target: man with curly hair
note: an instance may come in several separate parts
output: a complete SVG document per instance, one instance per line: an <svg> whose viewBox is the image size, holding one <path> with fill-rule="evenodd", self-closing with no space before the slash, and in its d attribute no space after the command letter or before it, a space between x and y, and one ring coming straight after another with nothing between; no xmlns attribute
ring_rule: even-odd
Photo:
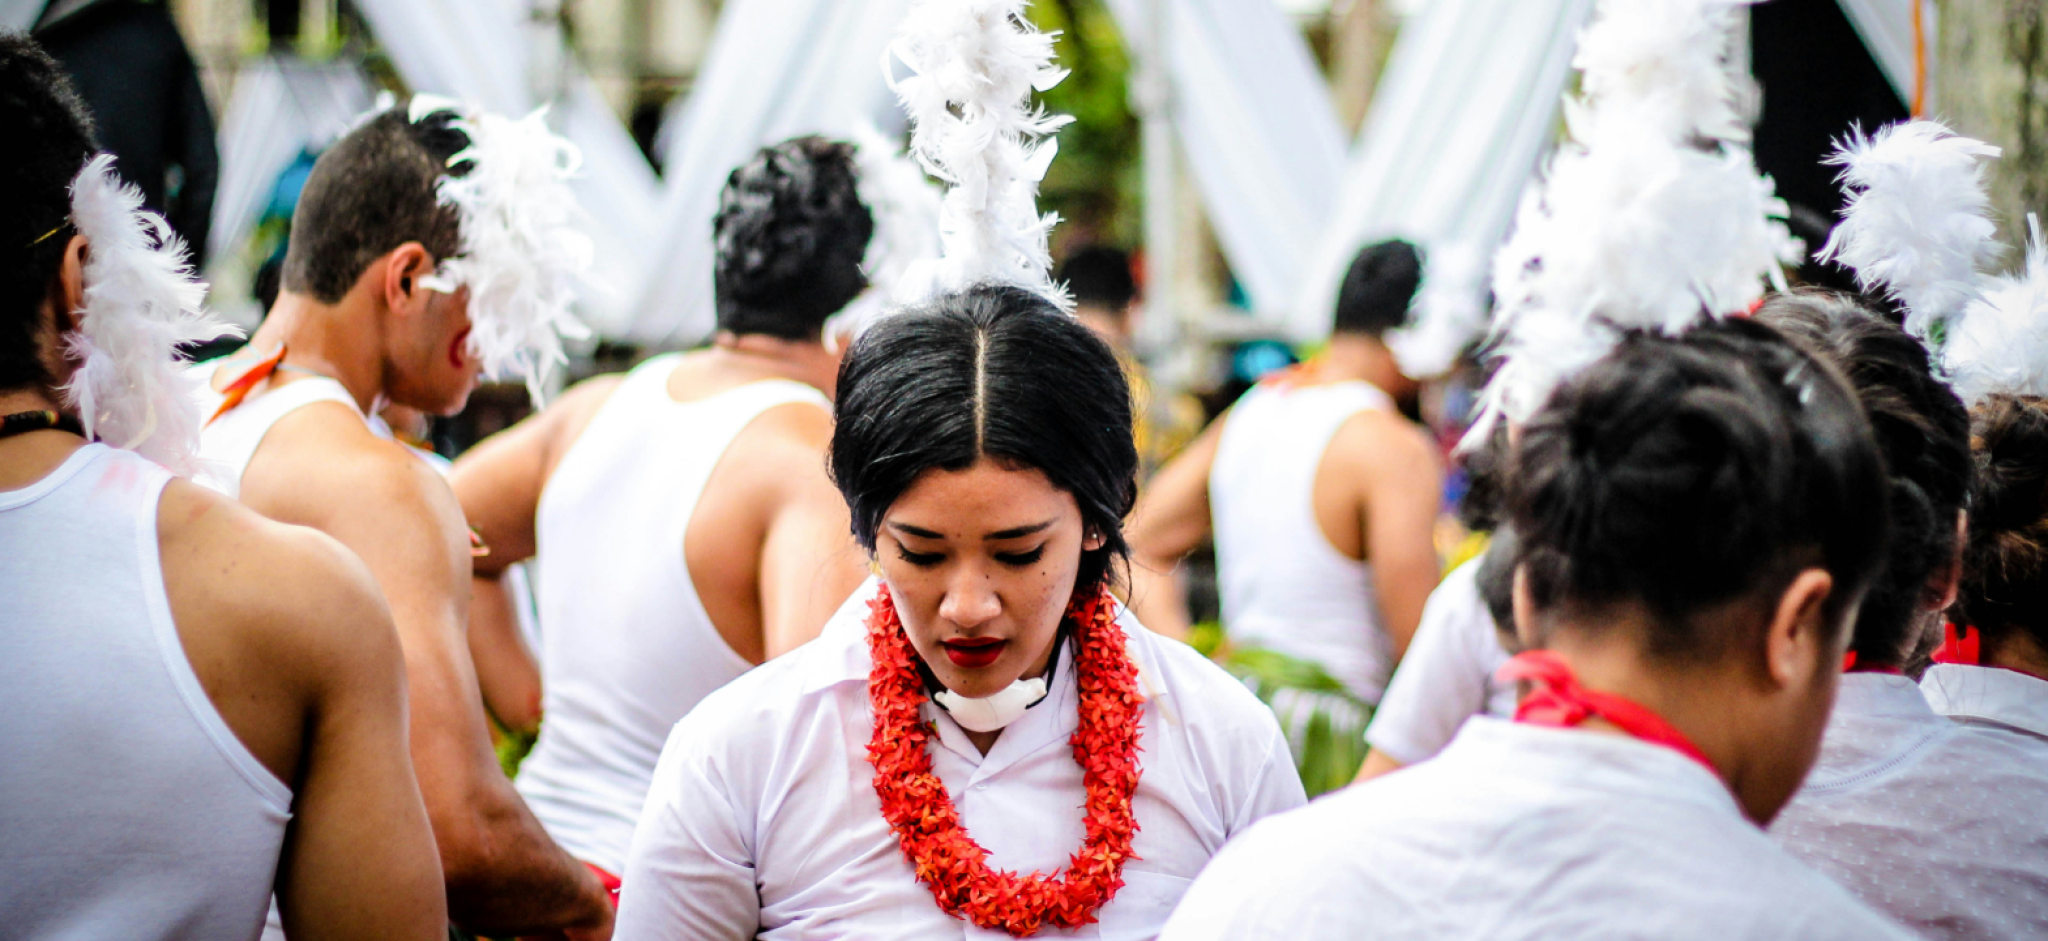
<svg viewBox="0 0 2048 941"><path fill-rule="evenodd" d="M662 745L673 725L703 697L758 664L810 640L866 575L865 556L851 541L847 511L825 470L838 356L824 341L822 325L867 286L860 267L874 224L857 191L853 146L807 136L765 148L728 177L715 221L717 334L709 349L653 358L626 374L600 377L576 385L548 409L477 445L455 464L454 483L464 511L493 551L478 563L471 643L487 675L519 683L523 693L488 689L494 702L527 702L526 716L502 715L517 724L547 720L516 784L557 842L598 867L620 873ZM541 639L538 669L521 638L499 579L508 564L534 557Z"/></svg>

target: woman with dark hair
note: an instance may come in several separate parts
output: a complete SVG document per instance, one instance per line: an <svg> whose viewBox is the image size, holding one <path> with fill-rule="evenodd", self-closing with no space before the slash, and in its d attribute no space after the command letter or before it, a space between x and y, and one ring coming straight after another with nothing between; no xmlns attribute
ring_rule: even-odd
<svg viewBox="0 0 2048 941"><path fill-rule="evenodd" d="M1121 521L1133 502L1136 466L1129 392L1116 356L1102 340L1029 289L984 284L882 320L853 344L839 373L831 470L877 573L832 619L817 640L713 693L677 726L664 751L627 867L618 938L942 937L982 930L1073 937L1152 938L1191 880L1224 842L1259 818L1305 799L1275 718L1242 686L1190 649L1147 632L1108 594L1125 552Z"/></svg>
<svg viewBox="0 0 2048 941"><path fill-rule="evenodd" d="M1923 678L1923 688L1934 709L1973 727L2007 732L2048 744L2048 397L1995 392L1972 410L1974 489L1958 604L1950 612L1958 636Z"/></svg>
<svg viewBox="0 0 2048 941"><path fill-rule="evenodd" d="M1818 752L1855 610L1879 564L1886 529L1881 462L1855 400L1838 375L1764 326L1739 320L1695 328L1675 340L1649 332L1626 334L1613 352L1558 388L1523 428L1514 463L1509 515L1520 542L1515 608L1523 639L1546 649L1518 655L1507 669L1531 685L1513 722L1473 717L1440 756L1261 824L1212 863L1163 937L1174 939L1411 937L1904 938L1904 933L1773 845L1760 830L1793 794Z"/></svg>
<svg viewBox="0 0 2048 941"><path fill-rule="evenodd" d="M2037 938L2048 932L2048 826L2036 811L2048 797L2048 750L2023 748L1963 729L1929 707L1918 686L1901 671L1938 639L1942 612L1955 598L1961 558L1960 528L1971 477L1969 417L1955 391L1933 374L1925 346L1848 295L1827 291L1801 291L1772 297L1754 315L1846 375L1874 432L1888 471L1885 498L1892 522L1881 568L1857 614L1843 678L1815 768L1770 831L1788 851L1874 907L1930 938ZM1958 788L1976 795L1964 802L1948 797Z"/></svg>

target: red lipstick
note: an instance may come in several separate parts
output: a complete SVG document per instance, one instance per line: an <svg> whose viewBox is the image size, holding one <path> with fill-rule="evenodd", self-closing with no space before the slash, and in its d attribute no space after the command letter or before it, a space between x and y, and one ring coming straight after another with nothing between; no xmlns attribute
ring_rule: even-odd
<svg viewBox="0 0 2048 941"><path fill-rule="evenodd" d="M1006 639L992 638L962 638L942 642L949 660L958 667L972 669L987 667L997 661L1007 646Z"/></svg>

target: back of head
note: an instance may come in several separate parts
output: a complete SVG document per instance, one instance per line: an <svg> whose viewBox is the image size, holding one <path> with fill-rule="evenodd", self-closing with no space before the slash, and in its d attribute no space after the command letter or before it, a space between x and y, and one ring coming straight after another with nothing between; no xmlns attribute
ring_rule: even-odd
<svg viewBox="0 0 2048 941"><path fill-rule="evenodd" d="M1771 296L1754 316L1840 371L1852 387L1873 430L1889 475L1888 502L1892 527L1883 565L1860 609L1851 648L1860 663L1889 666L1904 663L1919 642L1921 615L1940 600L1929 579L1953 561L1957 548L1957 520L1967 498L1971 474L1968 413L1953 390L1933 374L1927 349L1921 342L1848 295L1834 291L1804 290Z"/></svg>
<svg viewBox="0 0 2048 941"><path fill-rule="evenodd" d="M858 193L854 146L813 136L794 139L761 150L728 176L714 221L716 256L714 279L718 329L738 334L761 334L792 340L817 340L825 321L864 291L868 281L861 266L875 224Z"/></svg>
<svg viewBox="0 0 2048 941"><path fill-rule="evenodd" d="M1138 293L1129 255L1120 249L1102 245L1092 245L1074 251L1063 261L1054 275L1054 281L1065 284L1076 305L1093 307L1121 314L1136 298Z"/></svg>
<svg viewBox="0 0 2048 941"><path fill-rule="evenodd" d="M51 295L71 233L69 184L98 149L88 112L59 66L34 43L23 35L0 33L0 129L0 192L0 259L0 349L0 390L46 385L52 382L38 353L42 306Z"/></svg>
<svg viewBox="0 0 2048 941"><path fill-rule="evenodd" d="M1135 500L1137 460L1132 434L1132 406L1123 368L1105 341L1034 292L1008 285L979 285L880 320L860 337L845 356L838 381L830 467L850 509L856 540L872 551L882 516L901 494L927 469L964 470L983 457L1043 472L1055 487L1073 496L1087 527L1104 538L1103 548L1083 553L1078 583L1082 589L1109 581L1112 560L1127 553L1120 525Z"/></svg>
<svg viewBox="0 0 2048 941"><path fill-rule="evenodd" d="M461 250L460 219L455 208L441 203L437 188L444 177L461 174L466 166L450 167L449 160L469 145L468 136L451 124L459 117L452 111L432 112L415 123L402 104L379 113L337 140L316 162L305 183L295 211L282 276L282 289L328 304L338 303L373 261L407 242L419 242L434 259L445 259Z"/></svg>
<svg viewBox="0 0 2048 941"><path fill-rule="evenodd" d="M1411 306L1422 277L1422 257L1414 245L1398 239L1368 245L1357 254L1347 271L1339 292L1333 328L1336 333L1362 334L1375 337L1408 324Z"/></svg>
<svg viewBox="0 0 2048 941"><path fill-rule="evenodd" d="M1637 644L1652 658L1675 662L1712 662L1745 639L1693 615L1726 603L1783 589L1801 569L1818 565L1832 574L1831 615L1844 614L1869 583L1881 560L1886 530L1882 460L1855 399L1839 375L1767 327L1748 320L1699 326L1680 338L1634 332L1594 366L1560 386L1522 432L1509 499L1522 567L1538 623L1520 625L1532 642L1545 643L1556 612L1589 626L1610 605L1641 605L1653 626Z"/></svg>
<svg viewBox="0 0 2048 941"><path fill-rule="evenodd" d="M1979 403L1972 411L1972 437L1975 477L1964 558L1964 575L1954 620L1979 629L1993 639L2015 631L2029 635L2044 650L2048 650L2048 398L1996 394Z"/></svg>

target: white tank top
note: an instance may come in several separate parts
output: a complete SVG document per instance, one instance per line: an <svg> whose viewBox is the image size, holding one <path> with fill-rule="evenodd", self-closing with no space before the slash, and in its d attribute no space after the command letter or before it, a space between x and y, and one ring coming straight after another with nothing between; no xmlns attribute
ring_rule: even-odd
<svg viewBox="0 0 2048 941"><path fill-rule="evenodd" d="M22 490L0 493L0 668L0 862L0 936L11 938L256 938L263 925L293 794L243 746L212 705L188 660L171 617L159 556L156 507L170 472L133 454L96 444L80 449L49 476Z"/></svg>
<svg viewBox="0 0 2048 941"><path fill-rule="evenodd" d="M388 426L375 417L364 416L354 398L339 381L322 376L309 376L253 393L233 409L208 423L202 431L200 451L201 467L194 481L239 500L240 480L269 430L288 414L314 402L334 401L344 404L381 437L391 437ZM198 393L202 416L212 417L226 397L211 387L211 378L224 364L215 360L192 367L202 380Z"/></svg>
<svg viewBox="0 0 2048 941"><path fill-rule="evenodd" d="M1289 387L1272 383L1261 384L1242 397L1229 415L1212 466L1209 482L1223 626L1234 643L1263 647L1315 662L1366 702L1376 704L1387 682L1392 656L1382 627L1369 564L1345 556L1331 545L1315 519L1312 488L1322 456L1344 422L1361 411L1394 407L1385 394L1365 381Z"/></svg>
<svg viewBox="0 0 2048 941"><path fill-rule="evenodd" d="M824 395L810 386L783 380L753 382L696 402L677 403L665 388L680 355L650 359L628 374L559 463L539 499L535 565L545 717L538 742L522 766L515 785L553 838L571 854L620 874L661 749L674 725L707 694L752 668L712 625L685 565L684 538L690 519L713 469L737 435L767 409L798 401L830 409Z"/></svg>

